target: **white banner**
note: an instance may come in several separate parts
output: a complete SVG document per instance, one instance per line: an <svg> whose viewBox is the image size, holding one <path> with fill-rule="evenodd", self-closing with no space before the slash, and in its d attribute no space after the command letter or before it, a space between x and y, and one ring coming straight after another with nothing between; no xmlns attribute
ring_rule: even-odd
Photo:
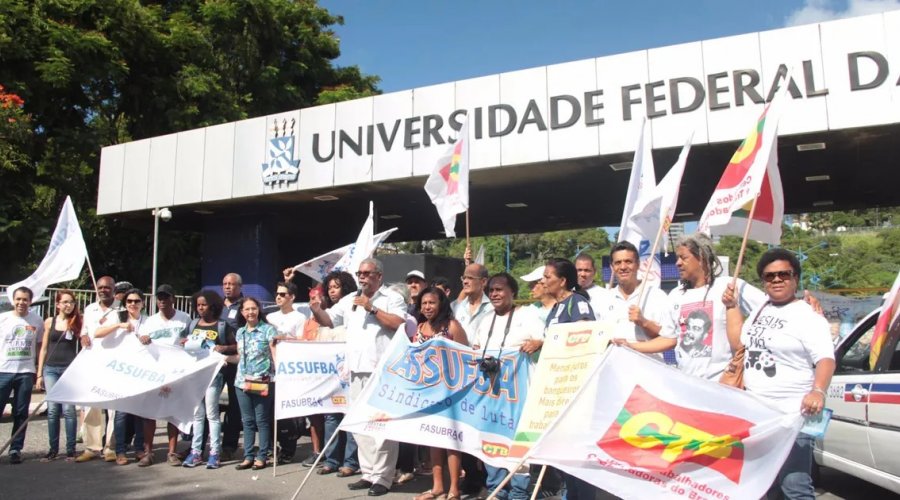
<svg viewBox="0 0 900 500"><path fill-rule="evenodd" d="M347 255L351 252L355 251L356 243L352 243L336 249L294 266L294 270L304 274L310 277L318 282L322 282L329 273L334 270L344 270L354 275L358 268L348 268L340 267L339 262L346 266L347 260ZM373 248L377 248L392 233L398 229L396 227L377 234L373 236Z"/></svg>
<svg viewBox="0 0 900 500"><path fill-rule="evenodd" d="M346 349L346 342L291 342L279 342L276 351L275 418L280 419L327 413L345 413L348 407L349 393L349 374L344 365Z"/></svg>
<svg viewBox="0 0 900 500"><path fill-rule="evenodd" d="M35 299L41 297L49 285L73 280L79 277L87 256L87 252L81 231L71 199L67 196L54 231L46 254L38 267L31 276L22 281L9 286L7 292L10 301L13 302L13 294L16 289L22 286L28 287L32 292Z"/></svg>
<svg viewBox="0 0 900 500"><path fill-rule="evenodd" d="M616 495L629 498L760 498L768 490L792 447L802 422L800 413L784 414L747 392L690 376L627 348L613 347L588 380L583 389L533 448L532 461L552 465Z"/></svg>
<svg viewBox="0 0 900 500"><path fill-rule="evenodd" d="M128 336L114 349L86 349L81 351L54 387L48 392L46 399L53 402L116 410L152 419L167 420L177 425L192 422L194 410L203 398L206 390L224 362L224 357L214 351L199 360L180 348L153 343L144 346L134 336Z"/></svg>

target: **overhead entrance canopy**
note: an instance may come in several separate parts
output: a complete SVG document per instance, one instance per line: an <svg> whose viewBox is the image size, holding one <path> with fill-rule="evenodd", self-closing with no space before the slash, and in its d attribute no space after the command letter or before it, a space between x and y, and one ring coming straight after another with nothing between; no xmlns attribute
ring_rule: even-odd
<svg viewBox="0 0 900 500"><path fill-rule="evenodd" d="M371 200L375 201L378 228L400 227L392 238L398 241L442 238L441 223L423 188L425 179L455 136L467 114L472 132L470 200L473 235L531 232L590 226L619 225L631 161L643 117L649 118L658 179L670 168L691 131L695 132L679 201L679 220L698 220L727 162L758 117L784 71L791 68L790 98L779 127L779 154L787 213L896 205L900 158L900 10L888 13L620 54L436 85L330 105L302 109L107 147L102 150L97 213L151 222L150 209L170 206L175 215L171 224L211 232L241 217L243 225L265 220L263 231L280 254L310 255L354 240Z"/></svg>

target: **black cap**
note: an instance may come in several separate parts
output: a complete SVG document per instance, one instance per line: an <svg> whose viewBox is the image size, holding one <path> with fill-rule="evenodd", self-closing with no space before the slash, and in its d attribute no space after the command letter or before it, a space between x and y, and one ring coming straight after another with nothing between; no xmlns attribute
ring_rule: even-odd
<svg viewBox="0 0 900 500"><path fill-rule="evenodd" d="M175 292L172 286L167 284L162 284L157 288L155 296L158 296L162 294L167 295L174 297L175 296Z"/></svg>

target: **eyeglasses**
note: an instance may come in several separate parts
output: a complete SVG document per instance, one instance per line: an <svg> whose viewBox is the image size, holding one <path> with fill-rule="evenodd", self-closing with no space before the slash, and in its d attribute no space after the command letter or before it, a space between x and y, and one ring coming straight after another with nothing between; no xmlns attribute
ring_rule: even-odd
<svg viewBox="0 0 900 500"><path fill-rule="evenodd" d="M287 292L276 292L276 294L275 295L279 297L285 297L289 295L289 293Z"/></svg>
<svg viewBox="0 0 900 500"><path fill-rule="evenodd" d="M770 283L775 281L776 277L782 281L786 281L791 279L794 275L793 270L784 270L782 271L766 272L762 274L762 278L765 282Z"/></svg>
<svg viewBox="0 0 900 500"><path fill-rule="evenodd" d="M377 271L358 271L356 274L357 277L366 277L379 274L379 272Z"/></svg>
<svg viewBox="0 0 900 500"><path fill-rule="evenodd" d="M127 299L126 302L128 304L139 304L143 302L141 299Z"/></svg>
<svg viewBox="0 0 900 500"><path fill-rule="evenodd" d="M65 305L69 305L74 304L74 302L69 300L63 300L59 301L59 304Z"/></svg>
<svg viewBox="0 0 900 500"><path fill-rule="evenodd" d="M472 281L476 280L481 279L480 277L476 277L467 275L464 275L460 277L461 281L465 282L466 281Z"/></svg>

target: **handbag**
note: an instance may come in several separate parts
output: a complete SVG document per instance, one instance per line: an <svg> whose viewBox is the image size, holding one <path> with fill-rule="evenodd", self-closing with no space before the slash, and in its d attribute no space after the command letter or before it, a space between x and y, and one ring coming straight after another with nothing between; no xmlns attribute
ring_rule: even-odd
<svg viewBox="0 0 900 500"><path fill-rule="evenodd" d="M746 347L742 345L732 356L719 380L719 383L741 389L744 389L743 379L746 354ZM750 324L755 323L761 313L769 303L768 300L757 312Z"/></svg>
<svg viewBox="0 0 900 500"><path fill-rule="evenodd" d="M244 383L241 389L246 393L266 397L269 395L269 384L270 378L268 374L257 376L246 375L246 336L242 339L244 348L242 349L241 358L244 365Z"/></svg>

